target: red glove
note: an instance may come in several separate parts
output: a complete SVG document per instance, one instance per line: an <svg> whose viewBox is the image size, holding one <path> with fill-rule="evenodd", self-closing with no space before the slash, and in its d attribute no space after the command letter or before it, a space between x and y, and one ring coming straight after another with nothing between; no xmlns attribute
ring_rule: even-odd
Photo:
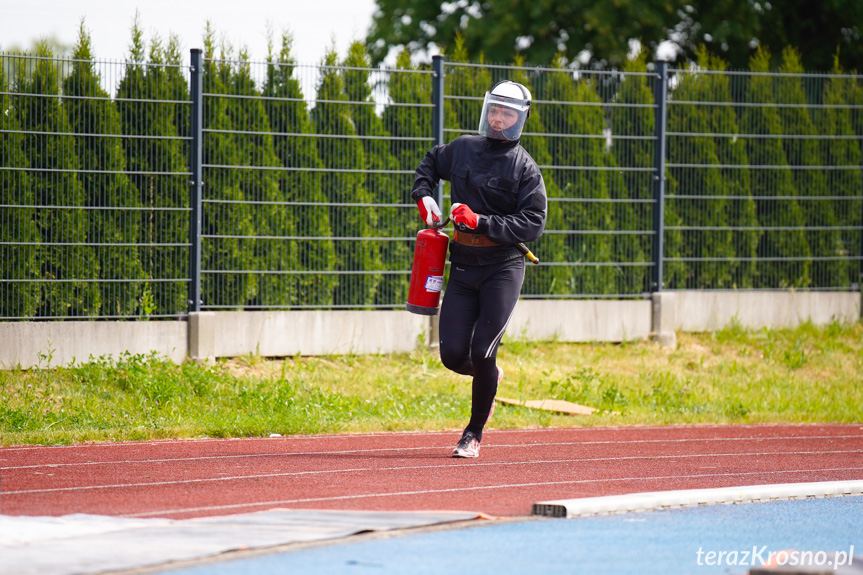
<svg viewBox="0 0 863 575"><path fill-rule="evenodd" d="M450 218L457 224L461 224L471 229L476 229L478 222L478 217L476 213L472 211L470 207L465 204L457 203L452 205L450 213Z"/></svg>
<svg viewBox="0 0 863 575"><path fill-rule="evenodd" d="M435 222L440 222L442 213L434 199L428 195L420 199L417 203L421 218L429 227L433 226Z"/></svg>

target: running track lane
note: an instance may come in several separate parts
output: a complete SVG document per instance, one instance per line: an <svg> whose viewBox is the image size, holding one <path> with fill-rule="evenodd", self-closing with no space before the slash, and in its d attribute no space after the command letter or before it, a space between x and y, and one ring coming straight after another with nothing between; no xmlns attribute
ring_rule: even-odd
<svg viewBox="0 0 863 575"><path fill-rule="evenodd" d="M0 513L7 515L52 516L80 513L134 517L189 518L251 512L274 508L365 510L460 510L499 516L525 516L536 501L656 491L783 483L863 479L863 425L680 426L514 430L489 430L479 460L461 460L449 458L457 433L404 433L108 443L53 447L0 447Z"/></svg>

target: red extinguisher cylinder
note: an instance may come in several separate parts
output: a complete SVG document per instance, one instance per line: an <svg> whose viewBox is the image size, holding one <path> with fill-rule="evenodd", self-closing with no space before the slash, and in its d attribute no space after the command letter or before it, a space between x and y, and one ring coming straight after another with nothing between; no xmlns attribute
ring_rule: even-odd
<svg viewBox="0 0 863 575"><path fill-rule="evenodd" d="M410 284L406 308L409 312L421 315L436 315L439 311L447 250L449 241L449 236L437 229L425 229L418 231L410 280Z"/></svg>

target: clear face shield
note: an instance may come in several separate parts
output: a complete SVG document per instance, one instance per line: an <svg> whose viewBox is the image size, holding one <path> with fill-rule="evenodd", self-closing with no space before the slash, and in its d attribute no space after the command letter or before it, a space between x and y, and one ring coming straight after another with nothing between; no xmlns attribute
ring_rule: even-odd
<svg viewBox="0 0 863 575"><path fill-rule="evenodd" d="M520 138L530 107L530 100L499 96L486 91L479 127L479 134L494 139L514 141Z"/></svg>

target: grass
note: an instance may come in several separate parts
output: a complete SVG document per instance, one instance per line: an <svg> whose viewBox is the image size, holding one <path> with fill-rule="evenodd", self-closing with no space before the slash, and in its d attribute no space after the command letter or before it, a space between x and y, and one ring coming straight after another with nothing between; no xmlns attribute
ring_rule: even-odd
<svg viewBox="0 0 863 575"><path fill-rule="evenodd" d="M422 430L461 430L469 417L470 379L445 370L434 352L420 350L407 354L266 359L253 356L207 364L188 362L177 365L157 356L130 355L53 368L46 353L41 369L0 371L0 445L49 444L150 439ZM598 408L592 416L567 416L499 404L490 428L664 424L863 422L863 324L835 323L821 327L806 324L790 330L746 330L735 324L715 333L679 334L677 347L670 349L648 342L566 344L529 342L515 338L506 339L497 359L507 372L498 394L519 399L559 398Z"/></svg>

